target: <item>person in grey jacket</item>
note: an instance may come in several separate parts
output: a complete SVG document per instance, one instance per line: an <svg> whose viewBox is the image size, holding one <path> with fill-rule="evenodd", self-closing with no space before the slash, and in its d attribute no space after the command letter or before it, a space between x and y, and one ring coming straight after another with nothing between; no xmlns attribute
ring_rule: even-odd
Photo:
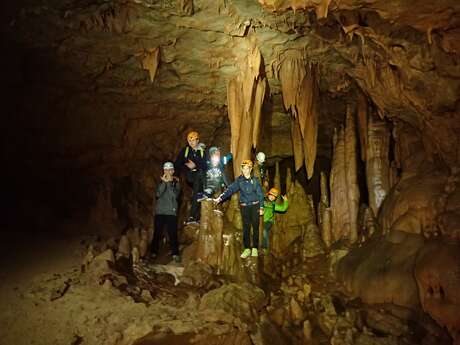
<svg viewBox="0 0 460 345"><path fill-rule="evenodd" d="M166 162L163 166L164 173L161 177L161 181L156 188L156 205L154 221L154 234L151 252L151 256L154 258L158 254L159 246L161 240L163 228L167 228L171 249L171 251L174 261L180 262L177 234L177 222L178 200L181 189L178 178L174 176L174 164L171 162Z"/></svg>

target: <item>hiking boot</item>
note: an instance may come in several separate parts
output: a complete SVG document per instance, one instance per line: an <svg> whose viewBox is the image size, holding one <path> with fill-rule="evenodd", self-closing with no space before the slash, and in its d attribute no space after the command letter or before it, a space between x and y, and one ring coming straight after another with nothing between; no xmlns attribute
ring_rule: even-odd
<svg viewBox="0 0 460 345"><path fill-rule="evenodd" d="M208 199L207 195L203 193L199 192L198 194L197 192L197 202L200 202L204 200Z"/></svg>
<svg viewBox="0 0 460 345"><path fill-rule="evenodd" d="M253 257L257 257L258 255L258 249L256 248L252 248L252 251L251 256Z"/></svg>
<svg viewBox="0 0 460 345"><path fill-rule="evenodd" d="M193 217L189 217L187 221L186 220L185 225L196 224L198 224L198 221Z"/></svg>
<svg viewBox="0 0 460 345"><path fill-rule="evenodd" d="M174 261L174 262L179 263L181 262L181 257L178 255L173 255L172 257Z"/></svg>
<svg viewBox="0 0 460 345"><path fill-rule="evenodd" d="M251 254L251 249L247 248L243 251L243 252L240 257L244 259L250 256Z"/></svg>

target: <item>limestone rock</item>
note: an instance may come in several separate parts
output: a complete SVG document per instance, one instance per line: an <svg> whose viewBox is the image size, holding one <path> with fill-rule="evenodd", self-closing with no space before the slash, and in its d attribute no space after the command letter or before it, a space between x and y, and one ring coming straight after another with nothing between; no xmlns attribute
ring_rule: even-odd
<svg viewBox="0 0 460 345"><path fill-rule="evenodd" d="M295 298L291 298L289 306L290 306L290 314L291 318L295 324L299 324L303 321L304 317L304 313L301 307Z"/></svg>
<svg viewBox="0 0 460 345"><path fill-rule="evenodd" d="M239 285L231 283L222 286L205 294L202 298L199 308L203 313L203 317L209 321L216 321L221 320L227 322L233 323L241 329L246 329L258 319L259 311L265 304L265 295L263 291L256 286L246 283Z"/></svg>

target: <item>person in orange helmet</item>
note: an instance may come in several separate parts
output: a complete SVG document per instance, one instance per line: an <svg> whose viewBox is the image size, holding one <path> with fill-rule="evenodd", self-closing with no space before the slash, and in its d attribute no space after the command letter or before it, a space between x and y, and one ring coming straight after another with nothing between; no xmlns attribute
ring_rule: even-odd
<svg viewBox="0 0 460 345"><path fill-rule="evenodd" d="M274 223L275 212L279 212L281 213L286 211L289 205L287 195L281 196L283 200L282 204L276 203L276 201L280 195L280 191L274 187L267 192L266 197L264 201L264 227L262 245L264 254L268 254L269 236L270 230Z"/></svg>
<svg viewBox="0 0 460 345"><path fill-rule="evenodd" d="M190 131L187 135L187 144L179 153L174 164L176 173L179 174L184 167L186 168L186 177L187 181L192 187L192 198L189 216L186 223L189 224L198 222L200 217L200 206L197 200L199 193L203 192L204 176L207 166L207 161L204 144L201 144L199 140L199 133L195 131Z"/></svg>
<svg viewBox="0 0 460 345"><path fill-rule="evenodd" d="M243 160L241 164L241 169L242 173L233 183L228 186L227 190L218 197L215 201L219 203L228 198L235 193L239 191L240 193L240 208L243 224L243 239L244 249L241 255L241 258L246 258L250 256L256 257L258 256L259 234L259 224L260 222L259 215L263 215L264 209L263 203L264 197L259 179L251 175L253 167L253 162L250 160ZM251 244L250 237L251 225L252 227L252 246Z"/></svg>

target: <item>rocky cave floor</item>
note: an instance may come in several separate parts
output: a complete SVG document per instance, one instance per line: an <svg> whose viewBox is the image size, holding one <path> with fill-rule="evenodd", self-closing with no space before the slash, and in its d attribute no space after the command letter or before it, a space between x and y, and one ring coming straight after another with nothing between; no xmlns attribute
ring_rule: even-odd
<svg viewBox="0 0 460 345"><path fill-rule="evenodd" d="M329 257L322 255L303 261L294 255L281 262L270 255L247 259L244 264L256 266L256 279L261 289L247 282L236 282L232 278L215 275L210 267L194 260L186 245L182 245L183 260L181 264L170 263L166 252L154 262L143 261L133 266L129 259L121 257L114 259L113 240L105 240L92 236L46 238L38 233L24 238L17 237L2 243L3 267L0 278L0 344L70 344L133 344L140 345L169 344L227 345L234 344L416 344L452 344L450 337L425 314L418 314L390 305L365 305L344 295L343 290L330 273Z"/></svg>

